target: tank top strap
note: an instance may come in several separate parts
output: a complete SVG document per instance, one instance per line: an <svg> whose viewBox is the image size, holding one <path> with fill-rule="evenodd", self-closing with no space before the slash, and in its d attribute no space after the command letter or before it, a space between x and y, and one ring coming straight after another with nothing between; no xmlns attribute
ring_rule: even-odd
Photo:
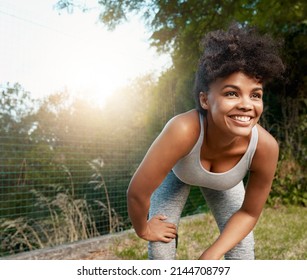
<svg viewBox="0 0 307 280"><path fill-rule="evenodd" d="M200 138L204 139L203 138L204 134L204 117L200 112L199 114L200 128Z"/></svg>

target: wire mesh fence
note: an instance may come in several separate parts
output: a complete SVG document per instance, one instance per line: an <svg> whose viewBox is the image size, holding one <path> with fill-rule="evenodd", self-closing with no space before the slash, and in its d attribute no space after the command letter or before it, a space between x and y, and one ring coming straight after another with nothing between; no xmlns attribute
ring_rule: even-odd
<svg viewBox="0 0 307 280"><path fill-rule="evenodd" d="M139 151L131 149L127 152L119 146L113 151L108 149L113 143L111 138L99 140L99 147L81 138L69 142L57 141L56 146L27 139L6 137L1 137L1 205L0 209L1 221L1 240L2 254L10 253L68 242L122 230L128 227L125 198L125 194L131 173L139 155Z"/></svg>
<svg viewBox="0 0 307 280"><path fill-rule="evenodd" d="M90 75L89 86L96 80L95 86L108 82L106 77L101 77L100 68L90 64L97 60L102 65L109 56L101 48L109 42L103 41L98 44L99 36L95 37L101 56L97 56L89 63L87 58L95 49L94 44L84 39L85 34L76 36L78 29L73 35L48 25L47 11L38 14L9 2L0 4L1 63L0 70L0 249L0 257L36 249L54 246L129 229L131 225L127 214L126 193L129 181L153 140L171 116L175 114L175 89L167 85L168 90L159 93L159 98L155 98L153 77L146 75L133 84L105 99L103 106L98 99L106 93L99 89L99 93L90 99L86 91L74 99L68 89L55 90L53 86L61 76L78 80ZM183 215L202 211L198 190L194 189L185 209ZM119 53L114 50L113 55L123 60L127 53ZM35 81L35 87L27 88L31 81ZM50 69L55 66L57 72L52 75ZM140 57L133 57L135 64ZM77 75L82 68L81 78ZM115 83L119 75L116 71ZM53 48L51 42L56 42Z"/></svg>
<svg viewBox="0 0 307 280"><path fill-rule="evenodd" d="M41 248L48 247L124 230L131 227L127 214L126 193L130 179L142 159L152 140L150 136L142 130L134 130L133 135L120 137L111 133L101 133L105 128L94 125L90 129L77 125L78 137L66 125L66 132L56 136L55 131L51 128L52 135L42 140L38 136L26 134L12 137L3 133L0 139L0 175L0 212L1 220L0 224L1 256ZM195 212L195 201L190 200L184 214ZM62 121L61 126L65 126Z"/></svg>

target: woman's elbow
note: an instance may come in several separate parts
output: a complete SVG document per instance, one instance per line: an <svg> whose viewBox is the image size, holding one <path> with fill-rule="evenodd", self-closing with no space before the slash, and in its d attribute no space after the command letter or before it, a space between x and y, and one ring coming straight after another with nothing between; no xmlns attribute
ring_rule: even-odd
<svg viewBox="0 0 307 280"><path fill-rule="evenodd" d="M126 193L128 201L136 197L137 193L135 190L134 186L132 186L134 185L130 183L129 185Z"/></svg>
<svg viewBox="0 0 307 280"><path fill-rule="evenodd" d="M128 208L138 205L139 206L143 205L141 206L149 207L150 203L150 201L151 193L147 192L146 192L136 184L132 182L131 182L128 187L127 192L127 200Z"/></svg>
<svg viewBox="0 0 307 280"><path fill-rule="evenodd" d="M128 203L136 202L137 203L141 202L144 198L144 195L133 181L131 181L128 187L127 192L127 197Z"/></svg>

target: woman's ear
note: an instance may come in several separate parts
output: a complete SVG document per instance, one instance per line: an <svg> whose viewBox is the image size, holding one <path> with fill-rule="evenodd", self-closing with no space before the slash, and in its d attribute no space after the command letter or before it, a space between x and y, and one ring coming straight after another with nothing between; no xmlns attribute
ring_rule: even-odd
<svg viewBox="0 0 307 280"><path fill-rule="evenodd" d="M206 110L208 109L208 93L202 92L200 92L199 98L201 107Z"/></svg>

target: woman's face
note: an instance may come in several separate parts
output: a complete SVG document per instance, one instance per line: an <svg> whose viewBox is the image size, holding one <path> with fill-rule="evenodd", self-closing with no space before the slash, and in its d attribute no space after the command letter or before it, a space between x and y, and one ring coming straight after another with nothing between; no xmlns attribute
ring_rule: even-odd
<svg viewBox="0 0 307 280"><path fill-rule="evenodd" d="M248 136L250 133L252 128L258 121L263 111L263 100L262 102L263 90L262 83L255 79L248 76L241 72L236 72L224 78L219 78L210 85L208 93L201 93L200 100L202 107L207 110L207 114L210 130L210 123L212 128L217 128L225 133L238 136Z"/></svg>

